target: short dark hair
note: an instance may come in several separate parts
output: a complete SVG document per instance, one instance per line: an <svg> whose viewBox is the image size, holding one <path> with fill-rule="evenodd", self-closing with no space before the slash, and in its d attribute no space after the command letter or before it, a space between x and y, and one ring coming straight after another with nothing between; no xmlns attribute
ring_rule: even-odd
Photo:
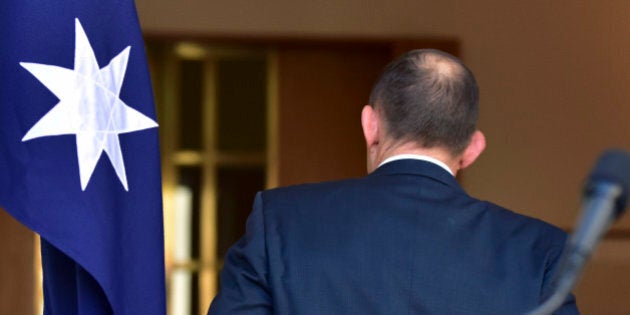
<svg viewBox="0 0 630 315"><path fill-rule="evenodd" d="M463 152L468 145L475 130L478 117L479 92L476 81L471 71L457 58L447 53L432 49L423 49L408 52L388 65L372 90L369 103L384 116L386 133L395 140L414 141L426 148L443 147L449 150L451 154L457 155Z"/></svg>

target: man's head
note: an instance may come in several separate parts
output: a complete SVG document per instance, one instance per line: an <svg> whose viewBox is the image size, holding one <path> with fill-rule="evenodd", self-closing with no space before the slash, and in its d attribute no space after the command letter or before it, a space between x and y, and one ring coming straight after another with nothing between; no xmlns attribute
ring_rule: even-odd
<svg viewBox="0 0 630 315"><path fill-rule="evenodd" d="M368 146L368 170L373 169L376 163L393 154L421 152L425 154L429 152L438 153L440 159L452 164L456 163L455 170L468 166L481 152L485 146L483 135L476 130L479 96L477 84L471 71L458 59L446 53L436 50L413 50L389 64L375 85L370 96L370 104L364 110L363 116L373 116L378 125L376 139L368 139L373 135L367 134L365 122L363 126ZM459 161L465 157L471 145L477 150L472 161ZM362 120L369 122L369 117L362 117Z"/></svg>

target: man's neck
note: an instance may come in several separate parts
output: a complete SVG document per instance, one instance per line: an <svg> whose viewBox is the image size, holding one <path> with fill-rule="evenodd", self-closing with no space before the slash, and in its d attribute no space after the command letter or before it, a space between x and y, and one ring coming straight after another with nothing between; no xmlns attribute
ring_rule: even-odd
<svg viewBox="0 0 630 315"><path fill-rule="evenodd" d="M388 158L381 162L378 167L380 167L383 165L394 161L406 159L419 160L428 162L436 165L442 168L449 173L454 176L455 175L448 165L441 161L437 159L426 155L412 154L401 154L399 155L395 155Z"/></svg>
<svg viewBox="0 0 630 315"><path fill-rule="evenodd" d="M381 164L389 158L404 155L411 155L428 157L439 161L450 170L451 174L455 175L459 169L459 164L457 158L453 158L451 154L448 151L441 148L422 148L410 143L406 144L399 144L390 146L380 152L381 154L377 155L374 165L377 166Z"/></svg>

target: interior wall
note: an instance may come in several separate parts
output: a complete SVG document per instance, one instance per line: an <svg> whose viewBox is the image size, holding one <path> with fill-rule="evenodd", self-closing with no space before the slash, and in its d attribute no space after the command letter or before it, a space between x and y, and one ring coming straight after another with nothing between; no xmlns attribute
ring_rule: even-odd
<svg viewBox="0 0 630 315"><path fill-rule="evenodd" d="M559 1L532 1L524 2L484 1L485 10L464 1L456 7L458 14L457 32L462 41L464 58L477 75L482 93L481 127L486 133L489 146L480 162L469 171L467 186L473 194L488 198L525 213L537 216L565 227L573 225L583 181L601 151L609 146L630 149L630 130L625 119L630 116L630 59L628 55L630 48L630 1L611 1L607 3ZM630 228L630 216L626 216L621 225ZM466 14L466 12L484 12L477 14Z"/></svg>
<svg viewBox="0 0 630 315"><path fill-rule="evenodd" d="M630 58L625 57L630 49L630 3L622 0L608 1L605 6L596 2L577 3L566 0L549 2L540 0L516 3L497 0L461 1L374 0L308 1L275 0L258 3L243 0L229 1L188 0L177 2L162 0L137 0L137 5L143 29L147 33L236 36L253 36L258 35L289 36L368 37L443 36L456 37L461 41L463 58L476 75L481 88L482 108L480 127L488 137L488 150L467 173L465 186L474 195L566 227L573 225L582 182L601 150L608 147L630 148L630 128L626 128L624 118L630 117L630 107L624 103L630 96ZM620 225L630 228L630 215Z"/></svg>
<svg viewBox="0 0 630 315"><path fill-rule="evenodd" d="M144 31L149 33L236 36L271 35L276 36L363 37L405 37L446 36L460 39L462 57L476 75L481 89L481 113L480 128L487 136L488 148L478 162L465 172L464 186L473 196L494 201L517 211L544 219L565 228L570 228L575 220L583 182L598 155L604 148L615 147L630 149L630 130L625 122L630 115L630 59L628 55L630 48L630 2L622 0L577 2L568 0L548 1L537 0L520 2L495 0L462 1L456 0L431 1L421 0L350 0L322 1L278 0L256 3L244 0L216 1L188 0L175 2L163 0L136 0ZM624 297L630 278L630 257L622 254L630 245L627 239L606 241L598 251L577 292L583 312L589 314L627 314L630 305ZM630 214L616 224L616 228L630 229Z"/></svg>
<svg viewBox="0 0 630 315"><path fill-rule="evenodd" d="M442 28L445 22L454 21L455 16L448 14L452 5L449 1L411 0L326 0L322 1L284 0L257 1L239 0L220 0L216 1L194 0L171 1L167 0L137 0L136 3L144 32L161 32L183 34L197 34L206 35L210 34L261 35L350 35L362 37L400 35L447 35L450 30Z"/></svg>

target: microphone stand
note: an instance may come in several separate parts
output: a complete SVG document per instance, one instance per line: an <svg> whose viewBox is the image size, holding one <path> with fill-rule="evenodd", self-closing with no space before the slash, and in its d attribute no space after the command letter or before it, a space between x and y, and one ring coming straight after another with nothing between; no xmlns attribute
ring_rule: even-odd
<svg viewBox="0 0 630 315"><path fill-rule="evenodd" d="M588 198L581 216L578 227L572 236L567 247L564 251L560 266L554 277L552 288L554 288L554 292L545 302L535 309L527 313L527 315L549 315L562 306L566 298L574 287L592 252L612 223L616 217L615 212L615 202L622 193L622 189L617 185L609 183L602 183L592 188L591 194L591 198Z"/></svg>

